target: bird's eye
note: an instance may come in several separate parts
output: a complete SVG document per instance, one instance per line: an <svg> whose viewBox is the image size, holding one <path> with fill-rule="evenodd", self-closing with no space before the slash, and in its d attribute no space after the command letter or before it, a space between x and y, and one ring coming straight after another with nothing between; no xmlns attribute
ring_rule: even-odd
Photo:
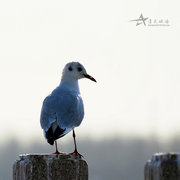
<svg viewBox="0 0 180 180"><path fill-rule="evenodd" d="M81 69L83 68L79 67L76 69L80 72L83 70Z"/></svg>
<svg viewBox="0 0 180 180"><path fill-rule="evenodd" d="M72 71L73 70L71 66L67 69L70 71Z"/></svg>

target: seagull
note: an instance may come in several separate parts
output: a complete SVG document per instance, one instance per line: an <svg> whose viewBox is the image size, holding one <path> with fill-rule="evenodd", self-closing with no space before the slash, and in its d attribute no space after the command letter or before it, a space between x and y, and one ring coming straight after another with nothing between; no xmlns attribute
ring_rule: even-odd
<svg viewBox="0 0 180 180"><path fill-rule="evenodd" d="M73 155L82 156L77 150L76 139L74 128L79 126L83 120L84 114L84 108L83 101L81 97L79 88L78 79L86 78L96 82L96 80L86 72L86 70L83 65L78 62L71 62L66 64L63 70L60 84L57 88L53 90L51 94L44 99L41 111L40 119L40 123L44 133L45 138L50 145L54 145L54 141L56 150L54 154L63 154L58 151L57 143L57 139L58 139L64 136L72 130L73 132L73 137L75 149L74 150Z"/></svg>

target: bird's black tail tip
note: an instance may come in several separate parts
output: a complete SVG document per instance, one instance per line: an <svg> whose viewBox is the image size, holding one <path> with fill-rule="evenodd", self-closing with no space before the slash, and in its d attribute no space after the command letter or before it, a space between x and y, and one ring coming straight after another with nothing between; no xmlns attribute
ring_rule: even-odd
<svg viewBox="0 0 180 180"><path fill-rule="evenodd" d="M54 139L48 139L47 141L50 145L54 145Z"/></svg>
<svg viewBox="0 0 180 180"><path fill-rule="evenodd" d="M47 141L50 145L54 145L54 141L59 138L65 135L66 134L63 134L66 129L61 129L58 125L55 131L53 132L52 126L45 132L45 136L47 140Z"/></svg>

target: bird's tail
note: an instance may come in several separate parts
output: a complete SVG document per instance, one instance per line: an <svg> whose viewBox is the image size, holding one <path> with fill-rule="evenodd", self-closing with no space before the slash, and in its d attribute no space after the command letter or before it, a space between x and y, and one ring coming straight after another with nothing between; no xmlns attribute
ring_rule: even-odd
<svg viewBox="0 0 180 180"><path fill-rule="evenodd" d="M53 139L47 139L47 141L50 145L54 145L54 141L56 140Z"/></svg>
<svg viewBox="0 0 180 180"><path fill-rule="evenodd" d="M63 129L59 128L59 127L58 125L56 129L53 133L52 126L48 129L49 130L45 132L45 136L47 140L47 141L50 145L54 145L54 141L58 139L59 138L63 137L65 134L63 134L66 129Z"/></svg>

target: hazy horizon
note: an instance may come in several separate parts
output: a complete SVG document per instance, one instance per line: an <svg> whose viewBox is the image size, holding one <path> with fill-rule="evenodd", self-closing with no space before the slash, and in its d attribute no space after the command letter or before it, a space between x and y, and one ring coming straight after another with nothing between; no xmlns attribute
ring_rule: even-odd
<svg viewBox="0 0 180 180"><path fill-rule="evenodd" d="M149 141L155 139L156 139L157 142L166 143L164 144L169 143L173 141L178 141L176 140L180 139L180 132L175 132L167 137L165 136L160 136L156 134L151 133L151 134L144 136L139 135L135 134L125 135L127 134L115 134L110 136L106 135L98 136L91 136L90 134L86 133L80 133L80 135L78 131L76 132L77 144L78 142L89 141L99 142L102 141L108 141L118 139L123 140L121 141L127 140L131 140L138 139L144 141ZM48 147L52 149L55 147L47 143L47 141L44 137L43 132L39 136L33 135L35 136L27 137L19 137L14 134L6 136L7 137L1 138L0 142L0 146L6 146L10 141L14 141L23 146L28 146L29 144L38 143ZM73 146L73 142L72 131L65 136L57 140L59 148L60 147L67 143L72 143Z"/></svg>

